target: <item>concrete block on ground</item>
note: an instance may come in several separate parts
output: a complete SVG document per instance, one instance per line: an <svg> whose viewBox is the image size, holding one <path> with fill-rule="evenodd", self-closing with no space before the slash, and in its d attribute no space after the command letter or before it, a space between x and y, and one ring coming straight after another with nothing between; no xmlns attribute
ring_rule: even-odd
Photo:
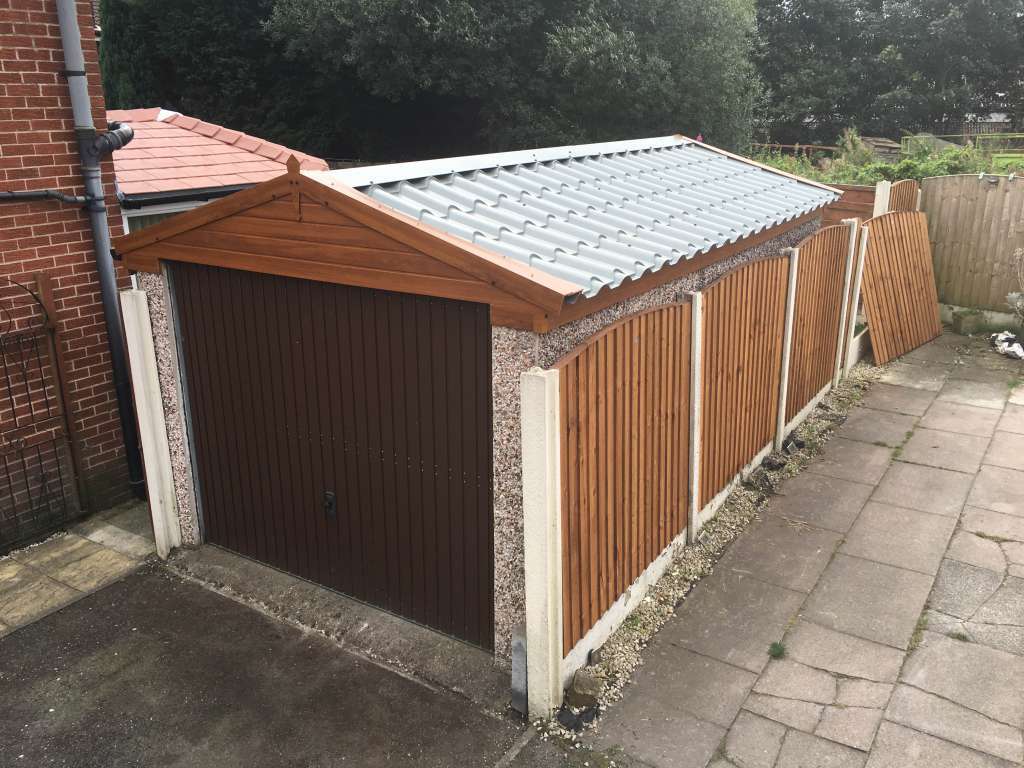
<svg viewBox="0 0 1024 768"><path fill-rule="evenodd" d="M810 472L803 472L783 482L778 496L772 498L768 506L768 512L790 520L794 520L841 533L848 531L872 492L872 486Z"/></svg>
<svg viewBox="0 0 1024 768"><path fill-rule="evenodd" d="M837 533L794 523L773 515L769 515L751 525L748 530L732 543L717 567L730 569L787 589L805 593L811 590L826 566L841 538Z"/></svg>
<svg viewBox="0 0 1024 768"><path fill-rule="evenodd" d="M787 734L775 768L862 768L865 763L866 755L849 747L799 731L791 730Z"/></svg>
<svg viewBox="0 0 1024 768"><path fill-rule="evenodd" d="M832 704L837 698L837 681L833 674L786 659L772 661L760 677L754 687L755 693L786 699L794 699L817 704Z"/></svg>
<svg viewBox="0 0 1024 768"><path fill-rule="evenodd" d="M909 387L897 386L881 383L873 385L862 401L863 405L873 409L887 411L915 416L923 415L936 397L936 393Z"/></svg>
<svg viewBox="0 0 1024 768"><path fill-rule="evenodd" d="M1024 405L1014 404L1008 404L1005 409L997 425L998 430L1006 431L1017 434L1024 434Z"/></svg>
<svg viewBox="0 0 1024 768"><path fill-rule="evenodd" d="M726 754L733 763L744 768L773 768L787 730L784 726L771 720L760 717L744 710L738 716L726 736L725 747Z"/></svg>
<svg viewBox="0 0 1024 768"><path fill-rule="evenodd" d="M991 539L978 536L967 531L958 531L954 536L946 554L946 558L978 567L988 569L1003 575L1006 569L1006 558L1000 543Z"/></svg>
<svg viewBox="0 0 1024 768"><path fill-rule="evenodd" d="M1024 470L1024 435L1000 430L995 432L983 460L985 464L1017 470Z"/></svg>
<svg viewBox="0 0 1024 768"><path fill-rule="evenodd" d="M964 620L970 619L983 604L996 593L1003 580L1003 574L989 569L968 564L956 560L944 559L938 572L929 602L933 609Z"/></svg>
<svg viewBox="0 0 1024 768"><path fill-rule="evenodd" d="M900 446L906 439L907 435L914 427L918 417L864 408L859 408L852 411L837 432L837 436L844 439L853 440L874 444L882 443L890 447Z"/></svg>
<svg viewBox="0 0 1024 768"><path fill-rule="evenodd" d="M801 619L786 637L787 657L804 664L833 672L837 674L879 682L895 682L901 667L904 655L901 650L830 629Z"/></svg>
<svg viewBox="0 0 1024 768"><path fill-rule="evenodd" d="M810 595L802 613L803 617L819 625L875 642L903 649L907 648L928 596L932 581L931 576L858 558L837 554Z"/></svg>
<svg viewBox="0 0 1024 768"><path fill-rule="evenodd" d="M870 749L876 732L882 718L882 709L873 708L842 706L826 706L821 721L815 731L816 735L865 752Z"/></svg>
<svg viewBox="0 0 1024 768"><path fill-rule="evenodd" d="M891 450L885 447L834 437L826 445L823 451L809 467L807 471L851 481L860 482L872 485L877 484L884 474L892 456Z"/></svg>
<svg viewBox="0 0 1024 768"><path fill-rule="evenodd" d="M923 428L984 437L988 437L992 435L1000 418L1000 412L992 409L982 408L944 400L937 400L930 407L918 424Z"/></svg>
<svg viewBox="0 0 1024 768"><path fill-rule="evenodd" d="M788 726L809 732L813 732L819 721L823 709L823 705L797 700L752 693L744 704L745 709Z"/></svg>
<svg viewBox="0 0 1024 768"><path fill-rule="evenodd" d="M967 473L977 473L988 446L989 438L918 428L903 447L900 458L904 461Z"/></svg>
<svg viewBox="0 0 1024 768"><path fill-rule="evenodd" d="M966 501L973 479L970 475L953 471L899 462L893 462L872 496L873 500L927 512L957 517Z"/></svg>
<svg viewBox="0 0 1024 768"><path fill-rule="evenodd" d="M993 382L983 382L951 379L947 381L937 395L938 399L979 407L1001 410L1007 402L1009 390L1005 383Z"/></svg>
<svg viewBox="0 0 1024 768"><path fill-rule="evenodd" d="M931 575L936 573L945 552L956 523L956 519L874 502L868 502L840 548L840 552Z"/></svg>
<svg viewBox="0 0 1024 768"><path fill-rule="evenodd" d="M883 722L880 727L866 768L968 768L1013 768L1013 764L951 743L935 737L891 723Z"/></svg>

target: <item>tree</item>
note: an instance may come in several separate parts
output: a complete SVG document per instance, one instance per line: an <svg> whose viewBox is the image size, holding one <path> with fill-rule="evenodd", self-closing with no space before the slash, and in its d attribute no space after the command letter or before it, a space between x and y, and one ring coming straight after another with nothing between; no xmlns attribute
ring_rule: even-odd
<svg viewBox="0 0 1024 768"><path fill-rule="evenodd" d="M942 131L969 116L1004 110L1008 100L1012 105L1024 79L1024 0L760 0L758 8L759 43L755 60L769 96L764 113L763 132L780 141L834 141L843 127L852 126L867 134L896 136L905 131Z"/></svg>
<svg viewBox="0 0 1024 768"><path fill-rule="evenodd" d="M104 35L101 56L109 104L122 107L164 106L327 156L357 156L366 160L393 160L678 132L700 133L720 145L743 148L748 142L759 83L750 58L754 29L754 0L337 0L101 0Z"/></svg>

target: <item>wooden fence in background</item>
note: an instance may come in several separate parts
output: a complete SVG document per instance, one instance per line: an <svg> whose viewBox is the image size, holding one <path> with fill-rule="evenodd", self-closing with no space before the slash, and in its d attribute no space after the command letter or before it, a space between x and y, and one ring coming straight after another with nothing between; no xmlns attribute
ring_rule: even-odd
<svg viewBox="0 0 1024 768"><path fill-rule="evenodd" d="M922 210L928 214L929 235L933 251L933 262L939 302L956 306L1007 312L1006 297L1009 292L1022 289L1017 285L1013 264L1015 251L1024 247L1024 179L995 176L960 175L924 179L922 190Z"/></svg>
<svg viewBox="0 0 1024 768"><path fill-rule="evenodd" d="M893 183L891 187L888 212L905 212L918 210L920 190L920 185L916 180L910 179L905 179Z"/></svg>
<svg viewBox="0 0 1024 768"><path fill-rule="evenodd" d="M724 276L704 291L701 433L701 451L699 495L703 505L714 498L753 457L772 441L776 426L789 268L789 256L783 256L754 262Z"/></svg>
<svg viewBox="0 0 1024 768"><path fill-rule="evenodd" d="M874 186L842 185L831 185L842 192L842 198L826 207L822 217L822 226L826 227L839 224L845 219L853 218L868 219L873 215L876 191Z"/></svg>
<svg viewBox="0 0 1024 768"><path fill-rule="evenodd" d="M691 338L691 302L656 309L624 319L608 328L556 364L560 380L562 530L563 654L568 652L687 525Z"/></svg>
<svg viewBox="0 0 1024 768"><path fill-rule="evenodd" d="M863 270L862 294L875 361L880 364L887 362L938 336L941 330L926 218L924 212L890 212L866 222L864 236L868 238Z"/></svg>
<svg viewBox="0 0 1024 768"><path fill-rule="evenodd" d="M825 228L805 239L798 247L799 256L786 406L786 423L792 421L834 377L838 346L842 343L841 332L844 326L841 322L843 279L849 252L850 226L840 225Z"/></svg>

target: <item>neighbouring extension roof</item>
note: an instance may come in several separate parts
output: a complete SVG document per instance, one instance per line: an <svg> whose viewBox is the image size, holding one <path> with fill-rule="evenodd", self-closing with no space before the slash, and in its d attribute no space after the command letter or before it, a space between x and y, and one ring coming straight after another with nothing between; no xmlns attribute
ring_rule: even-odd
<svg viewBox="0 0 1024 768"><path fill-rule="evenodd" d="M380 203L435 228L579 286L585 297L641 276L803 216L839 198L838 191L785 173L678 136L483 155L321 172L305 173L326 186L352 186Z"/></svg>
<svg viewBox="0 0 1024 768"><path fill-rule="evenodd" d="M108 122L116 121L130 124L136 133L134 139L123 148L114 152L113 157L118 192L130 200L180 192L214 190L227 187L233 190L265 181L285 173L288 156L295 155L303 169L324 170L328 168L325 161L243 133L160 108L112 110L107 112Z"/></svg>

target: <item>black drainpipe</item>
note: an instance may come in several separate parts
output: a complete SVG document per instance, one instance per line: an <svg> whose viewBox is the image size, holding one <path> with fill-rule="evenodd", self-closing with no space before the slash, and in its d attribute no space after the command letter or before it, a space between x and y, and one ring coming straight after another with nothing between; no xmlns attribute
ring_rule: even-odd
<svg viewBox="0 0 1024 768"><path fill-rule="evenodd" d="M145 498L145 486L137 428L130 388L130 377L124 345L124 332L119 306L115 272L111 252L111 242L100 172L100 159L129 142L134 135L130 126L119 126L104 134L98 134L93 121L75 0L56 0L66 76L70 95L85 191L86 207L90 220L118 407L129 473L129 483L137 498Z"/></svg>

